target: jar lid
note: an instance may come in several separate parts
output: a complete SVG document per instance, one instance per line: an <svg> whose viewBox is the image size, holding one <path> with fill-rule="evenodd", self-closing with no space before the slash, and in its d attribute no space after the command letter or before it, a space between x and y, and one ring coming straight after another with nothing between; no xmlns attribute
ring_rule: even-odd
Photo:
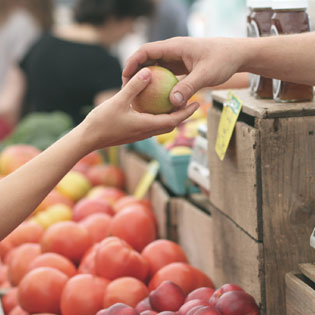
<svg viewBox="0 0 315 315"><path fill-rule="evenodd" d="M304 9L308 8L308 0L272 0L272 8L275 9Z"/></svg>
<svg viewBox="0 0 315 315"><path fill-rule="evenodd" d="M250 4L250 6L247 2L248 7L255 8L271 8L272 6L272 0L248 0L248 1Z"/></svg>

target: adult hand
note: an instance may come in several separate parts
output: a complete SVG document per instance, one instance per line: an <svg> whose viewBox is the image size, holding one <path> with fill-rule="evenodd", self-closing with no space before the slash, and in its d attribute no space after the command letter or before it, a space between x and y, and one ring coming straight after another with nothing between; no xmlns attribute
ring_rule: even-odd
<svg viewBox="0 0 315 315"><path fill-rule="evenodd" d="M78 127L81 128L83 127L86 140L87 152L107 146L117 145L141 140L159 134L169 132L175 128L178 124L187 118L198 108L199 104L195 103L178 111L168 114L155 115L137 112L131 106L132 100L149 84L151 77L151 73L148 68L144 68L138 73L126 84L122 90L110 99L95 108Z"/></svg>
<svg viewBox="0 0 315 315"><path fill-rule="evenodd" d="M205 39L185 37L178 37L173 39L145 44L132 56L128 60L125 68L123 72L123 81L125 85L139 69L144 66L156 64L163 66L171 70L177 75L186 75L173 89L170 96L171 102L177 106L183 106L192 95L200 89L204 87L214 86L222 83L229 79L232 75L240 69L241 64L239 44L235 39L216 38L216 39L209 38Z"/></svg>

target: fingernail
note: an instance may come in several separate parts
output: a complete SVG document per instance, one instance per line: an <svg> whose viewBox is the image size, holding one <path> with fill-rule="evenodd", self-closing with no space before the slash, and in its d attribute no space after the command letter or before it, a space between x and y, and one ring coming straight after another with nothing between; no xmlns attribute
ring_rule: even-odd
<svg viewBox="0 0 315 315"><path fill-rule="evenodd" d="M180 105L182 104L184 99L182 94L179 92L175 92L174 95L174 97L178 104Z"/></svg>
<svg viewBox="0 0 315 315"><path fill-rule="evenodd" d="M149 79L151 71L150 73L150 70L148 68L144 68L140 70L138 75L140 79L146 81L148 79Z"/></svg>

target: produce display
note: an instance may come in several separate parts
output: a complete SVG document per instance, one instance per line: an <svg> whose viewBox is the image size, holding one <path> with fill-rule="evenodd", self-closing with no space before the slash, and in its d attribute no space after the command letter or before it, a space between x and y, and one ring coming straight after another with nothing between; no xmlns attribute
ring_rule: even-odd
<svg viewBox="0 0 315 315"><path fill-rule="evenodd" d="M181 247L173 241L158 238L158 225L149 200L138 200L124 191L124 175L120 168L106 164L100 152L93 152L78 162L34 211L30 217L0 242L0 287L8 291L2 298L2 303L5 314L14 315L42 314L83 315L173 314L182 315L214 314L229 315L257 315L259 311L254 299L240 288L234 285L226 285L215 291L213 282L205 273L189 264L189 259ZM25 144L6 148L0 155L0 175L5 176L38 154L38 150Z"/></svg>

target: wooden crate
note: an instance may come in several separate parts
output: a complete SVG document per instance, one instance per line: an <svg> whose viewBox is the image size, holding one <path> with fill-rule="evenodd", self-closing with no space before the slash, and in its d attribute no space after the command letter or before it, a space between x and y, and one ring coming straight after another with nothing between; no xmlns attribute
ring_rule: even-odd
<svg viewBox="0 0 315 315"><path fill-rule="evenodd" d="M287 315L315 315L315 264L303 264L299 266L300 272L291 272L286 275L286 307Z"/></svg>
<svg viewBox="0 0 315 315"><path fill-rule="evenodd" d="M218 232L217 227L222 225L223 230L218 238L214 240L215 264L215 272L220 283L234 278L234 282L242 283L257 282L255 294L259 294L263 313L270 315L285 315L285 274L295 268L298 264L315 259L315 253L309 246L309 237L315 225L315 214L313 210L315 203L315 103L287 104L277 104L270 100L257 100L249 96L248 90L235 90L235 94L243 101L243 108L224 161L220 161L214 150L222 105L227 97L228 91L218 91L213 93L214 107L209 111L208 124L209 161L211 179L211 191L210 200L219 215L213 215L213 225ZM228 258L224 248L229 248L231 256L243 253L246 264L236 263L235 268L229 267ZM243 232L243 237L239 236L237 243L228 233L228 220L235 229ZM256 264L254 272L245 273L250 264ZM248 236L246 241L244 235Z"/></svg>
<svg viewBox="0 0 315 315"><path fill-rule="evenodd" d="M169 213L169 231L168 238L179 243L187 255L190 264L198 268L207 274L212 279L214 279L214 266L213 245L213 241L212 228L213 230L212 217L208 214L187 200L180 198L172 198L170 202Z"/></svg>

